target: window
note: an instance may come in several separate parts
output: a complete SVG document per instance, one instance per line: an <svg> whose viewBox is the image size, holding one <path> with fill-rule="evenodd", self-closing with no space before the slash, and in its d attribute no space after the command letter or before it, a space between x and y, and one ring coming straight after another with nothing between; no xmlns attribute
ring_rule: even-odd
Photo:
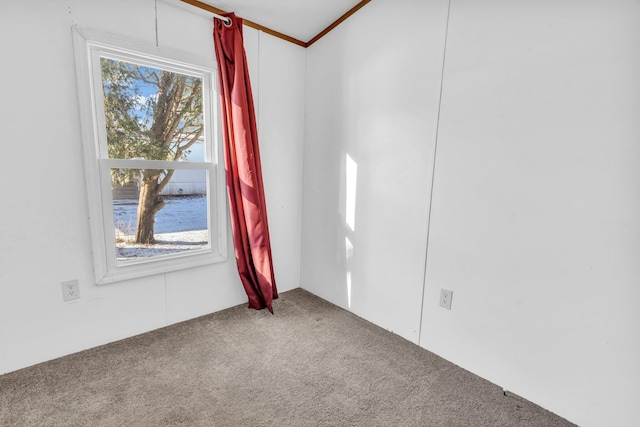
<svg viewBox="0 0 640 427"><path fill-rule="evenodd" d="M221 158L215 98L214 60L206 61L186 57L183 53L166 51L155 47L139 46L112 38L74 29L78 86L80 98L82 130L96 280L100 284L171 271L226 260L226 224L223 167L217 161Z"/></svg>

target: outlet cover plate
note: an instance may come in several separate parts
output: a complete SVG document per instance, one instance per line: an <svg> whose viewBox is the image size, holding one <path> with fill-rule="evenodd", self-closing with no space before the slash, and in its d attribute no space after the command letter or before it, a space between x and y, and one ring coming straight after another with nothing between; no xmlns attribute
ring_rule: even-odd
<svg viewBox="0 0 640 427"><path fill-rule="evenodd" d="M62 288L63 300L68 301L74 300L80 298L79 287L78 280L73 280L67 281L61 283Z"/></svg>
<svg viewBox="0 0 640 427"><path fill-rule="evenodd" d="M452 301L453 291L442 288L441 290L440 297L440 301L439 306L451 310L451 305Z"/></svg>

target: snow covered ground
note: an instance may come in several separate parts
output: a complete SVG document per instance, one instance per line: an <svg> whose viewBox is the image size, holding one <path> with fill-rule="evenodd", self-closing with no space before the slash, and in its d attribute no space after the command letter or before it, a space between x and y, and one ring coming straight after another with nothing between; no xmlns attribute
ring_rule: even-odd
<svg viewBox="0 0 640 427"><path fill-rule="evenodd" d="M144 257L151 257L201 249L208 247L208 223L207 200L206 196L184 196L182 197L164 197L165 206L156 214L154 231L157 243L148 245L128 242L134 237L137 212L137 200L115 201L113 206L117 257L118 261L124 261Z"/></svg>

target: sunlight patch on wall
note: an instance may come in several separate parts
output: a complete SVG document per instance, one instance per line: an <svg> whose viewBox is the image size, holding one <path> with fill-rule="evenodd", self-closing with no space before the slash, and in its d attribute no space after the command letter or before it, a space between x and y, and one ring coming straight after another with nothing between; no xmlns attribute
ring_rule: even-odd
<svg viewBox="0 0 640 427"><path fill-rule="evenodd" d="M357 167L357 164L349 154L346 154L346 211L345 215L346 223L352 231L355 231L355 222L356 200Z"/></svg>
<svg viewBox="0 0 640 427"><path fill-rule="evenodd" d="M347 293L347 299L348 307L351 308L352 283L351 269L350 266L350 259L353 257L354 247L352 243L349 238L350 237L345 237L345 243L346 263L347 269L346 273Z"/></svg>
<svg viewBox="0 0 640 427"><path fill-rule="evenodd" d="M348 308L351 308L352 292L352 281L351 262L354 252L354 245L352 241L355 230L356 202L357 174L357 164L353 158L347 153L345 156L345 191L344 195L345 207L345 220L346 226L345 247L346 261L345 259L346 271L347 297Z"/></svg>

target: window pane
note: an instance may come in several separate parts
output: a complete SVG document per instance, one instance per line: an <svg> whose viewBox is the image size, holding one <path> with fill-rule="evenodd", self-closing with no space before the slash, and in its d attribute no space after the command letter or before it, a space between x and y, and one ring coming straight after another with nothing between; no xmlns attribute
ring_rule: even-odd
<svg viewBox="0 0 640 427"><path fill-rule="evenodd" d="M149 179L156 170L111 169L112 174L114 231L117 263L164 255L172 255L202 249L209 249L210 236L208 218L207 170L175 170L163 171L155 179ZM138 228L145 231L145 227L151 227L151 233L138 232ZM153 197L153 191L160 189L156 185L163 187ZM118 181L123 177L129 177L128 181ZM140 209L140 205L148 207Z"/></svg>
<svg viewBox="0 0 640 427"><path fill-rule="evenodd" d="M204 133L203 98L203 78L173 72L157 68L102 57L100 60L108 157L115 159L136 159L177 161L187 159L194 144L201 139Z"/></svg>

